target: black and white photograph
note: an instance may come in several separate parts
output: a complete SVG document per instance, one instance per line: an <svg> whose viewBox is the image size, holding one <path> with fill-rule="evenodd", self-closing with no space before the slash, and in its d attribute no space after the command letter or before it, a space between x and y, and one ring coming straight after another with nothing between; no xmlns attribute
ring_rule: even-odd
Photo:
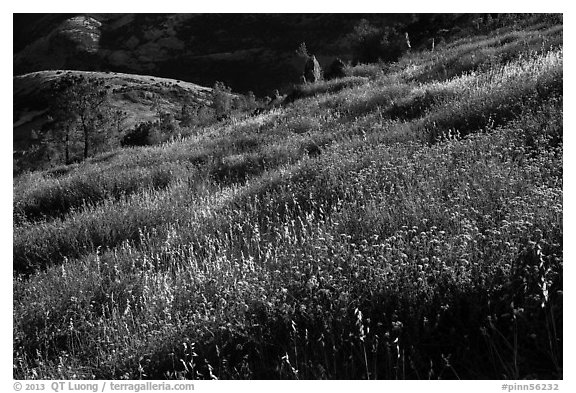
<svg viewBox="0 0 576 393"><path fill-rule="evenodd" d="M498 380L491 391L556 390L564 378L563 303L563 13L336 13L326 6L324 13L211 12L207 13L73 13L13 13L12 278L12 377L15 390L78 391L91 389L89 381L114 381L106 391L122 381L140 381L140 390L151 389L144 381L179 382L181 391L195 390L191 380Z"/></svg>

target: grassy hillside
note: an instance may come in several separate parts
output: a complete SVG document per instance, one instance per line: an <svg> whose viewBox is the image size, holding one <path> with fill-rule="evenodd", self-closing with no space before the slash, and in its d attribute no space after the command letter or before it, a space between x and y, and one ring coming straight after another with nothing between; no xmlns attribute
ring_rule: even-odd
<svg viewBox="0 0 576 393"><path fill-rule="evenodd" d="M63 142L54 136L53 130L59 126L54 124L57 117L53 102L63 95L55 92L55 84L71 77L81 77L101 84L101 92L106 94L106 115L105 124L99 131L103 135L93 147L91 153L106 152L119 146L126 135L132 133L139 124L148 123L156 123L155 127L160 129L161 113L165 118L164 124L171 127L171 131L163 130L158 132L157 138L166 140L184 133L192 133L191 129L183 130L179 125L184 123L184 114L188 115L189 121L185 128L193 128L192 119L198 124L210 121L210 107L213 102L213 89L183 81L150 76L107 72L96 72L65 70L43 71L14 77L13 90L14 109L13 130L14 174L41 169L51 168L65 162L62 156ZM79 125L72 132L71 151L77 160L80 149ZM96 138L96 131L91 137ZM121 117L113 117L119 113Z"/></svg>
<svg viewBox="0 0 576 393"><path fill-rule="evenodd" d="M55 71L42 71L14 77L13 85L14 109L14 138L15 148L25 148L30 145L32 130L40 131L43 124L47 122L49 101L51 97L51 87L54 82L66 75L77 75L103 81L109 94L109 100L112 108L125 110L128 114L122 128L127 129L142 121L153 121L158 109L174 114L178 114L183 104L209 105L211 97L211 89L188 82L150 76L129 74L64 70Z"/></svg>
<svg viewBox="0 0 576 393"><path fill-rule="evenodd" d="M509 28L435 47L435 51L411 52L392 65L363 64L347 69L348 77L301 87L294 103L257 115L232 119L206 128L201 134L158 146L116 150L75 165L27 174L14 179L14 377L19 379L118 378L262 378L477 379L562 378L563 306L562 142L563 68L562 26L543 23L516 30Z"/></svg>

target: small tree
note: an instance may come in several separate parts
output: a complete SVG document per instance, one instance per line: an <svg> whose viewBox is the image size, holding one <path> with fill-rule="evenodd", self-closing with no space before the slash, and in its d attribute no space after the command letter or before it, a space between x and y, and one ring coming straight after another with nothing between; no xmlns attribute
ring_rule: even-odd
<svg viewBox="0 0 576 393"><path fill-rule="evenodd" d="M212 104L211 106L215 112L215 116L217 120L221 120L229 117L232 109L232 98L231 89L221 82L216 82L213 87L212 94Z"/></svg>
<svg viewBox="0 0 576 393"><path fill-rule="evenodd" d="M93 140L97 139L98 130L103 131L104 125L109 119L108 109L106 104L107 100L107 92L104 86L104 82L93 78L87 78L81 75L76 75L68 74L54 82L53 87L53 104L56 124L59 124L65 128L64 132L66 140L66 161L70 162L69 151L69 141L73 130L80 130L83 142L83 159L88 158L91 145Z"/></svg>
<svg viewBox="0 0 576 393"><path fill-rule="evenodd" d="M194 108L190 105L186 103L182 105L180 113L178 120L180 121L180 126L183 127L191 127L194 123L195 117L195 113Z"/></svg>
<svg viewBox="0 0 576 393"><path fill-rule="evenodd" d="M121 146L142 146L151 145L155 143L155 126L153 122L144 122L137 125L125 134L121 141Z"/></svg>
<svg viewBox="0 0 576 393"><path fill-rule="evenodd" d="M71 113L62 108L57 107L54 105L56 108L52 110L52 115L48 117L48 121L43 128L43 143L56 148L63 146L64 154L63 152L65 165L71 164L71 156L70 152L72 140L72 135L75 129L75 120Z"/></svg>
<svg viewBox="0 0 576 393"><path fill-rule="evenodd" d="M361 19L354 28L353 32L349 33L347 37L350 46L354 54L355 61L363 63L372 63L381 60L389 62L397 60L405 50L406 46L410 44L405 34L400 34L394 26L383 26L375 25L365 19Z"/></svg>
<svg viewBox="0 0 576 393"><path fill-rule="evenodd" d="M175 121L174 117L171 113L164 111L158 111L157 114L157 119L155 123L159 131L163 134L170 134L174 133L177 129L177 125Z"/></svg>
<svg viewBox="0 0 576 393"><path fill-rule="evenodd" d="M309 53L305 42L302 42L299 46L297 50L296 49L296 54L306 60L310 57L310 55Z"/></svg>
<svg viewBox="0 0 576 393"><path fill-rule="evenodd" d="M128 119L128 113L124 111L117 109L118 110L113 110L111 113L111 119L114 131L118 136L122 133L123 129L124 122Z"/></svg>

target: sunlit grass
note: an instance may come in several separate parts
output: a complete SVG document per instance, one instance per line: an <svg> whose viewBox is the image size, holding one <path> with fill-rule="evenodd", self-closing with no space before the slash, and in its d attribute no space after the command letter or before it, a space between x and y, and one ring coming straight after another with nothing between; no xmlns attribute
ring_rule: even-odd
<svg viewBox="0 0 576 393"><path fill-rule="evenodd" d="M385 73L364 65L348 79L309 87L309 97L263 114L210 127L201 134L160 146L122 150L73 167L25 175L14 182L14 377L20 379L263 378L332 378L399 379L562 378L563 203L562 178L562 104L563 52L561 48L533 51L530 44L507 60L482 61L485 66L461 71L457 66L452 77L438 79L428 64L443 54L414 54ZM518 50L513 44L539 35L554 37L557 28L463 41L446 47L446 57L479 46L501 53Z"/></svg>

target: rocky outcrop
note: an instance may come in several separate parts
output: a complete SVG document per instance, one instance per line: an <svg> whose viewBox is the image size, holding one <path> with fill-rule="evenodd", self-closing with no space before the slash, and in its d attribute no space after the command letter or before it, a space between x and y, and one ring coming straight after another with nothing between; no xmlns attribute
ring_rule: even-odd
<svg viewBox="0 0 576 393"><path fill-rule="evenodd" d="M306 82L310 83L314 83L322 79L322 70L319 63L314 55L309 56L304 69L304 77Z"/></svg>

